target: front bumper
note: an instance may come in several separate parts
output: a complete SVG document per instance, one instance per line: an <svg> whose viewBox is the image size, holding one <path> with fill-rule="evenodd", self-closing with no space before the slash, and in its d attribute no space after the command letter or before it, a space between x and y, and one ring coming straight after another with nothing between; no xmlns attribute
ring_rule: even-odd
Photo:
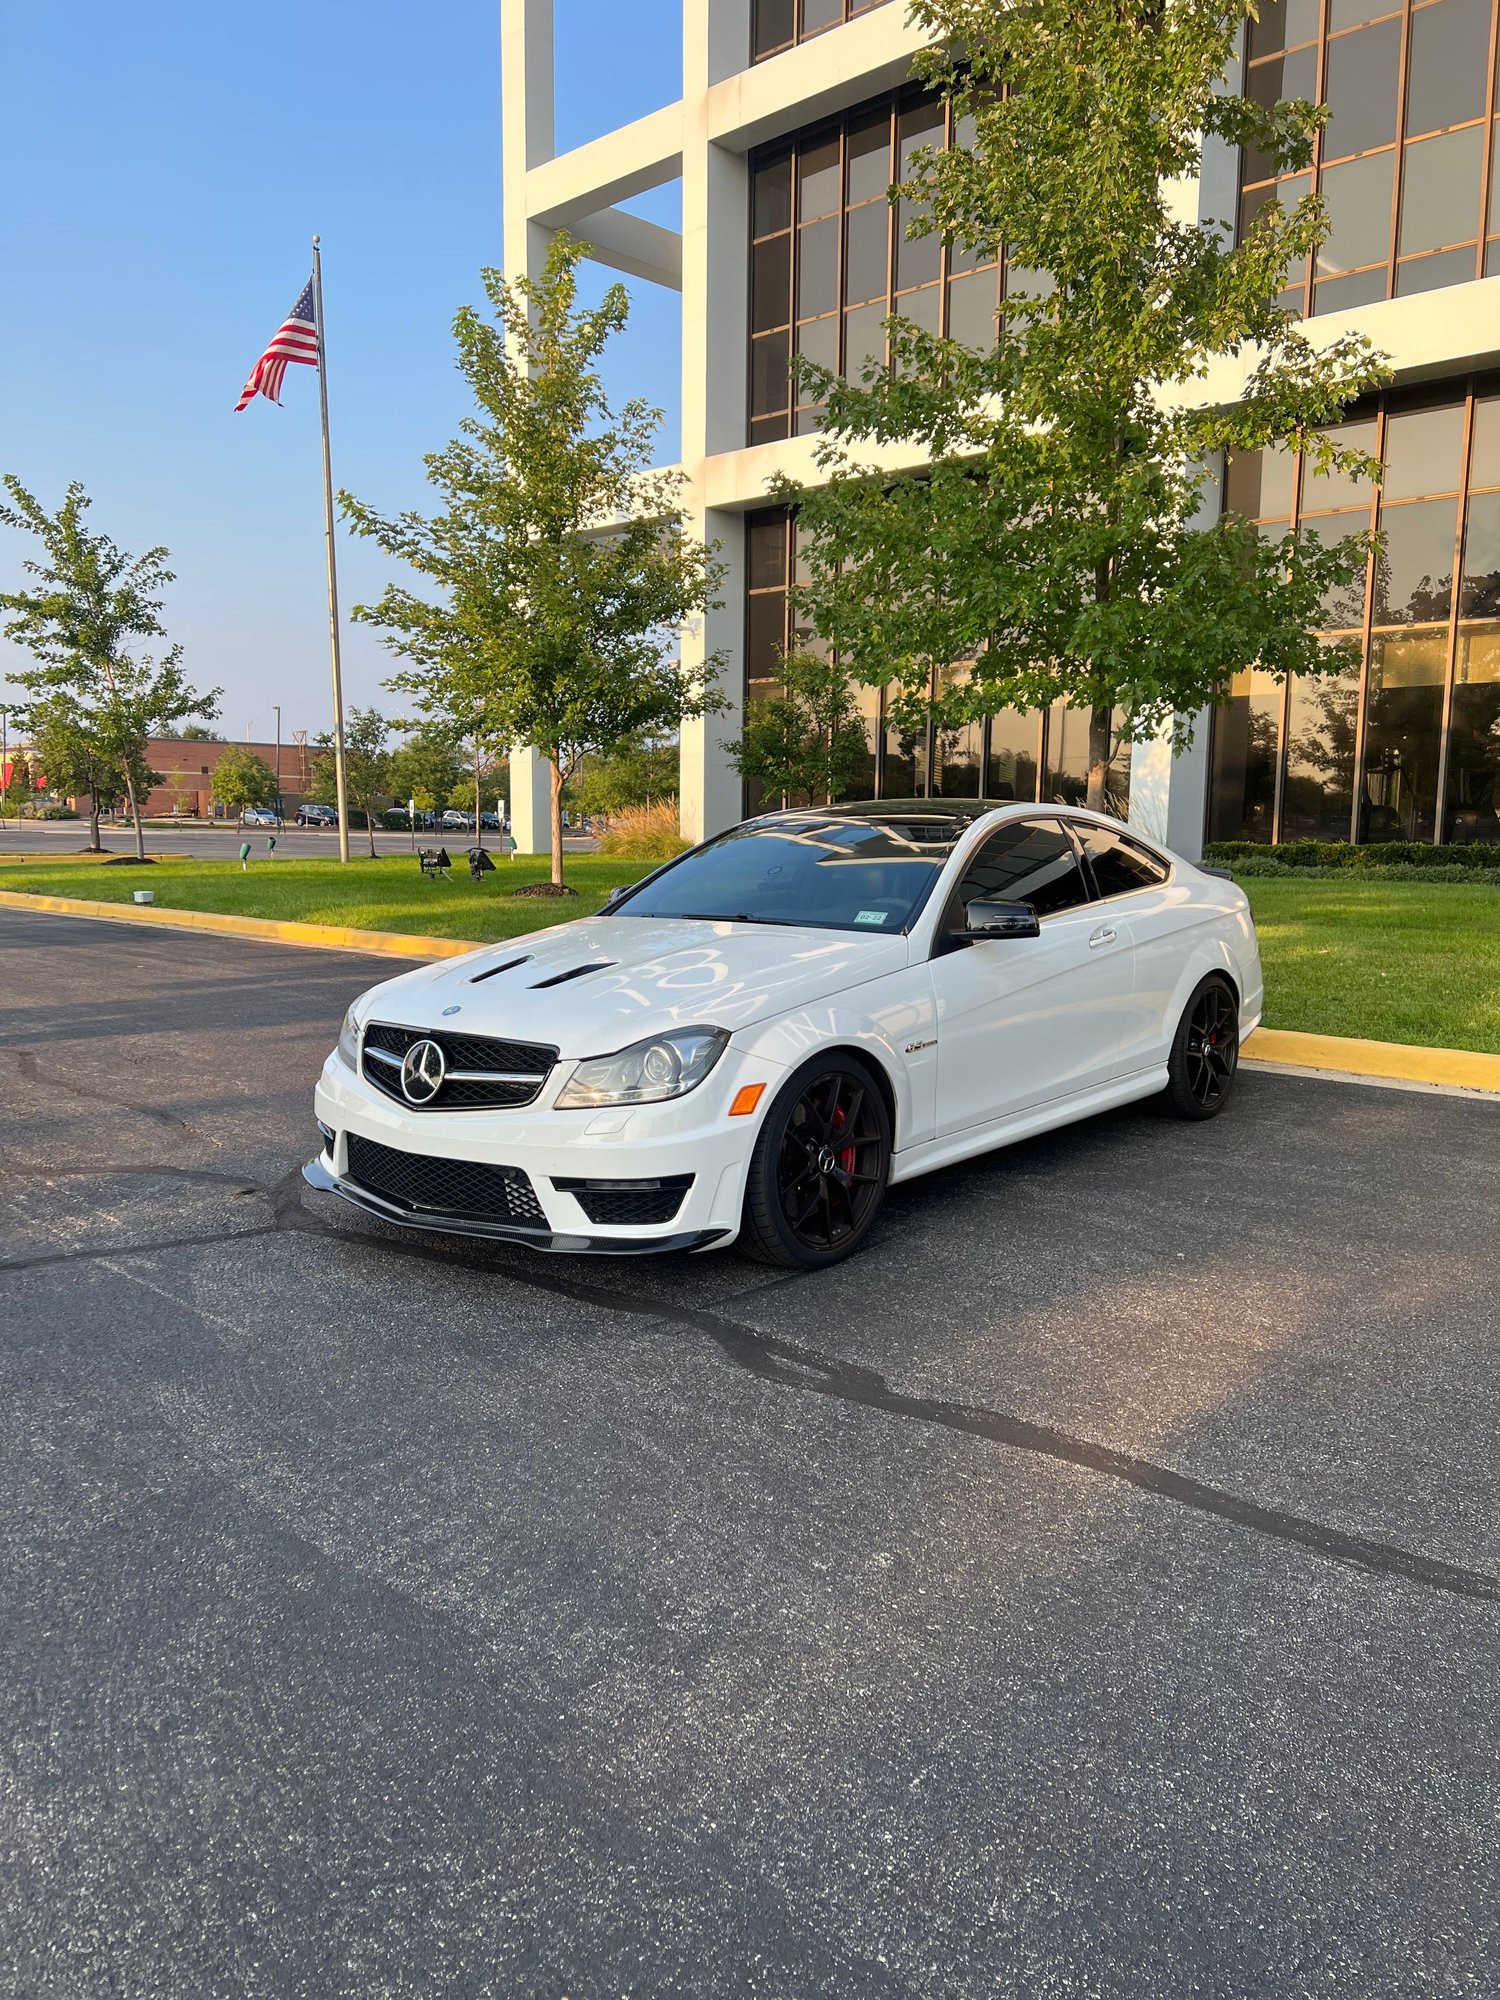
<svg viewBox="0 0 1500 2000"><path fill-rule="evenodd" d="M511 1243L538 1250L580 1255L638 1255L701 1250L723 1240L728 1232L719 1229L636 1236L602 1234L576 1235L476 1219L471 1216L448 1216L437 1210L412 1211L385 1200L355 1182L340 1179L326 1164L326 1155L310 1160L302 1169L304 1181L317 1192L332 1194L387 1222L426 1231Z"/></svg>
<svg viewBox="0 0 1500 2000"><path fill-rule="evenodd" d="M402 1226L576 1254L628 1255L702 1249L729 1243L739 1232L747 1171L761 1120L785 1071L763 1058L746 1056L731 1045L707 1080L687 1096L664 1103L591 1112L556 1111L551 1103L572 1065L560 1064L537 1102L525 1107L440 1113L412 1111L369 1084L332 1053L315 1088L315 1111L325 1138L324 1151L303 1170L309 1185ZM388 1197L405 1189L367 1185L350 1169L351 1137L432 1162L515 1171L527 1177L534 1203L524 1215L457 1213ZM692 1178L677 1210L664 1222L629 1224L585 1210L587 1184L680 1180ZM727 1113L738 1089L751 1081L768 1085L754 1115L732 1118Z"/></svg>

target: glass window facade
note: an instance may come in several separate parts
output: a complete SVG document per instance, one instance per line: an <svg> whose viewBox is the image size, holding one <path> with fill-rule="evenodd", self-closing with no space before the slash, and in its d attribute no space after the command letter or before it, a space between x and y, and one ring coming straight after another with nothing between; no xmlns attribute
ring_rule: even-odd
<svg viewBox="0 0 1500 2000"><path fill-rule="evenodd" d="M751 0L751 62L758 62L885 4L887 0Z"/></svg>
<svg viewBox="0 0 1500 2000"><path fill-rule="evenodd" d="M1207 826L1209 839L1500 842L1500 380L1488 377L1457 388L1414 390L1388 396L1338 429L1340 435L1382 459L1385 480L1378 492L1337 475L1323 479L1283 453L1251 454L1230 460L1226 503L1278 538L1292 524L1327 541L1378 526L1385 542L1365 581L1328 604L1326 632L1353 641L1360 664L1335 677L1291 681L1282 687L1255 670L1239 674L1214 719Z"/></svg>
<svg viewBox="0 0 1500 2000"><path fill-rule="evenodd" d="M895 93L756 153L752 158L751 321L748 434L751 445L818 429L822 412L790 378L791 358L802 354L851 380L888 363L883 322L893 313L976 348L993 345L1003 282L999 251L989 258L943 245L935 235L908 241L909 206L891 207L886 191L908 175L914 152L964 142L940 102L909 92Z"/></svg>
<svg viewBox="0 0 1500 2000"><path fill-rule="evenodd" d="M844 795L850 798L966 797L1082 804L1086 795L1088 717L1059 702L1043 714L1009 710L949 729L930 723L914 731L900 728L886 715L887 697L882 689L862 689L869 755ZM766 509L746 516L746 704L777 696L777 663L782 650L822 648L810 626L796 623L789 603L797 556L795 523L784 509ZM1131 745L1120 742L1110 763L1108 808L1123 820L1129 812ZM963 683L970 669L960 664L941 676L945 686ZM745 812L776 803L746 791Z"/></svg>
<svg viewBox="0 0 1500 2000"><path fill-rule="evenodd" d="M1289 206L1316 185L1327 203L1332 230L1309 267L1293 272L1281 303L1305 314L1320 314L1451 285L1500 271L1500 189L1495 172L1497 0L1266 0L1248 28L1246 95L1267 106L1281 99L1304 98L1329 106L1329 120L1317 138L1311 172L1276 176L1271 160L1249 149L1241 156L1241 229L1273 197Z"/></svg>

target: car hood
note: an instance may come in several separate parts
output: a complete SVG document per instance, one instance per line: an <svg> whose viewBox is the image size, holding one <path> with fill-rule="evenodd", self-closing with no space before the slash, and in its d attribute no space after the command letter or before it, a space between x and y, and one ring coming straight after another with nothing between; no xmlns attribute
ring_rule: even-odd
<svg viewBox="0 0 1500 2000"><path fill-rule="evenodd" d="M718 1025L733 1031L864 983L907 964L908 939L712 921L597 916L570 923L407 973L374 989L359 1006L360 1018L554 1045L565 1059L611 1053L637 1039L676 1027Z"/></svg>

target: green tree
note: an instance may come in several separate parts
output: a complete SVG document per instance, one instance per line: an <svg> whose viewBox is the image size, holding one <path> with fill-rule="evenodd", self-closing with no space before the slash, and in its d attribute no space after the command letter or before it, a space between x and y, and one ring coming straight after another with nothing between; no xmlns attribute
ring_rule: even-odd
<svg viewBox="0 0 1500 2000"><path fill-rule="evenodd" d="M827 804L843 795L870 753L852 677L843 665L808 652L784 654L779 667L780 696L750 705L746 715L742 740L723 745L745 780L759 783L768 799L784 799L793 804Z"/></svg>
<svg viewBox="0 0 1500 2000"><path fill-rule="evenodd" d="M390 684L413 695L423 712L498 744L533 745L551 766L552 881L563 886L561 808L564 785L583 754L719 706L717 657L692 670L674 656L675 631L710 601L723 571L711 551L686 533L679 474L651 471L661 414L636 399L613 411L596 368L601 351L627 321L627 294L615 284L592 311L576 305L576 269L586 250L559 231L541 276L508 282L493 269L482 273L493 319L465 306L454 320L460 365L477 405L458 439L425 460L427 477L444 504L438 515L384 517L346 493L340 501L355 530L419 573L421 594L392 584L377 605L356 607L354 615L383 627L387 646L410 664Z"/></svg>
<svg viewBox="0 0 1500 2000"><path fill-rule="evenodd" d="M571 795L581 811L606 818L628 808L677 794L680 780L680 753L678 739L657 740L640 734L602 752L589 754L581 762L574 778Z"/></svg>
<svg viewBox="0 0 1500 2000"><path fill-rule="evenodd" d="M277 797L274 772L247 747L231 746L220 758L214 768L211 779L212 796L216 802L242 815L246 808L271 806Z"/></svg>
<svg viewBox="0 0 1500 2000"><path fill-rule="evenodd" d="M67 696L56 695L39 698L28 709L36 775L45 782L45 798L89 797L90 851L102 851L99 824L101 811L112 810L125 791L125 774L117 756L104 746L88 722Z"/></svg>
<svg viewBox="0 0 1500 2000"><path fill-rule="evenodd" d="M429 812L448 802L463 780L462 750L450 733L425 724L412 729L403 742L390 754L389 789L396 805L404 808L413 800L419 812Z"/></svg>
<svg viewBox="0 0 1500 2000"><path fill-rule="evenodd" d="M35 733L37 705L55 696L72 706L78 725L103 759L119 770L134 822L138 860L146 859L140 805L155 776L145 765L148 738L167 734L188 717L216 713L218 688L204 694L188 686L177 646L158 659L134 650L142 640L163 636L160 591L173 578L161 546L134 558L87 525L88 499L80 483L70 483L56 515L49 514L12 474L3 482L12 504L0 506L0 523L37 537L42 557L25 561L25 572L37 580L35 588L0 594L8 635L32 652L38 665L11 675L32 699L20 712L23 726Z"/></svg>
<svg viewBox="0 0 1500 2000"><path fill-rule="evenodd" d="M916 156L902 192L914 235L938 233L971 259L1009 253L1007 296L993 346L980 352L898 321L891 324L892 365L847 384L804 361L799 375L828 415L815 455L825 484L805 491L781 480L779 497L799 505L812 573L800 607L866 680L897 682L896 720L924 712L935 671L972 659L973 676L941 697L942 722L1063 699L1090 712L1088 803L1102 805L1114 708L1129 739L1153 733L1171 717L1178 745L1236 671L1254 663L1279 678L1342 666L1315 637L1324 594L1364 568L1366 536L1324 548L1290 536L1259 542L1248 522L1228 514L1204 523L1205 487L1223 452L1282 446L1307 453L1315 470L1375 471L1369 460L1318 433L1387 372L1366 339L1348 334L1316 347L1275 301L1290 265L1316 250L1329 225L1318 199L1264 207L1237 245L1232 217L1201 226L1178 218L1172 186L1200 169L1205 134L1287 166L1305 165L1326 112L1301 101L1266 107L1222 89L1252 0L1018 0L911 0L911 15L939 44L918 59L919 74L953 106L960 144ZM1246 386L1227 405L1201 400L1211 362L1248 358ZM874 463L878 449L931 463L922 477L894 478Z"/></svg>
<svg viewBox="0 0 1500 2000"><path fill-rule="evenodd" d="M386 746L390 725L377 709L353 707L345 719L344 752L346 794L350 806L364 813L371 859L375 857L375 816L380 801L392 796L391 755ZM337 794L332 734L325 732L318 738L319 752L314 759L306 796L315 803L336 804Z"/></svg>
<svg viewBox="0 0 1500 2000"><path fill-rule="evenodd" d="M221 733L203 724L191 724L180 730L180 740L188 741L221 742L225 740Z"/></svg>
<svg viewBox="0 0 1500 2000"><path fill-rule="evenodd" d="M34 775L30 756L25 748L18 748L11 752L8 779L3 781L3 792L0 796L0 812L9 812L31 802L35 795Z"/></svg>

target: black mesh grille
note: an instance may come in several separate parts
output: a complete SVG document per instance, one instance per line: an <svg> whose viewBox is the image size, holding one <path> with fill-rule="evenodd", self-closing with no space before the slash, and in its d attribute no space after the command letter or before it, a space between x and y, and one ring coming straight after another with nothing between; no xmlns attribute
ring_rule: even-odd
<svg viewBox="0 0 1500 2000"><path fill-rule="evenodd" d="M597 1224L638 1225L664 1223L675 1217L694 1178L691 1174L663 1177L653 1182L612 1181L553 1178L554 1188L574 1194L589 1221Z"/></svg>
<svg viewBox="0 0 1500 2000"><path fill-rule="evenodd" d="M553 1047L372 1022L364 1030L363 1075L384 1093L411 1109L444 1111L525 1106L536 1098L558 1055ZM462 1081L449 1075L434 1097L422 1104L412 1105L401 1090L399 1068L371 1053L377 1049L400 1059L415 1041L432 1040L442 1049L447 1070L506 1071L527 1079L517 1082Z"/></svg>
<svg viewBox="0 0 1500 2000"><path fill-rule="evenodd" d="M358 1185L407 1210L546 1227L546 1220L527 1174L521 1169L438 1158L396 1150L352 1133L348 1139L348 1177Z"/></svg>

